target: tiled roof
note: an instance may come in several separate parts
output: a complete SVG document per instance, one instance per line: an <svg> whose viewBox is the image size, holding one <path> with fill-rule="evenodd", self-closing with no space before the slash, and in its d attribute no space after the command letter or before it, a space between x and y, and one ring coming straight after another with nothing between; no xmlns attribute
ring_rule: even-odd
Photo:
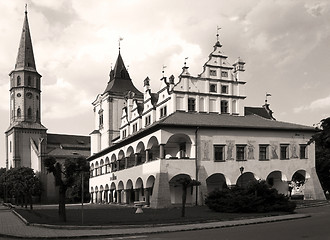
<svg viewBox="0 0 330 240"><path fill-rule="evenodd" d="M61 144L80 145L86 145L90 146L90 138L89 136L75 135L57 134L49 134L51 133L47 134L47 143L50 144Z"/></svg>
<svg viewBox="0 0 330 240"><path fill-rule="evenodd" d="M208 128L221 129L219 128L228 129L244 129L267 130L272 130L302 131L313 132L316 130L312 127L290 123L267 119L257 115L253 114L245 116L236 116L223 114L211 113L209 114L205 113L183 112L176 112L154 123L143 129L118 142L114 145L107 148L89 157L88 160L90 161L124 145L140 137L151 133L155 129L159 129L163 127L193 127Z"/></svg>
<svg viewBox="0 0 330 240"><path fill-rule="evenodd" d="M264 107L246 107L244 108L245 112L245 115L248 115L255 114L267 119L272 119L272 118Z"/></svg>
<svg viewBox="0 0 330 240"><path fill-rule="evenodd" d="M194 126L216 128L233 128L260 129L293 130L314 131L313 127L284 122L271 120L256 115L236 116L221 114L213 114L201 113L179 112L175 112L160 122L161 125L184 126Z"/></svg>
<svg viewBox="0 0 330 240"><path fill-rule="evenodd" d="M66 158L72 158L82 156L86 157L90 156L90 137L88 136L71 135L57 134L47 134L47 154L48 156L52 156Z"/></svg>

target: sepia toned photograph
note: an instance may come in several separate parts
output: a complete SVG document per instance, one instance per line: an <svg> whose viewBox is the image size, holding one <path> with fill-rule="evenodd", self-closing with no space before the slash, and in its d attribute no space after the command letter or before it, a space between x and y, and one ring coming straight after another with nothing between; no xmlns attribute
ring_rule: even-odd
<svg viewBox="0 0 330 240"><path fill-rule="evenodd" d="M4 134L0 141L0 239L134 239L147 240L176 239L181 240L208 239L253 240L276 239L330 239L330 91L330 2L326 0L207 0L203 1L193 0L96 0L0 0L0 128Z"/></svg>

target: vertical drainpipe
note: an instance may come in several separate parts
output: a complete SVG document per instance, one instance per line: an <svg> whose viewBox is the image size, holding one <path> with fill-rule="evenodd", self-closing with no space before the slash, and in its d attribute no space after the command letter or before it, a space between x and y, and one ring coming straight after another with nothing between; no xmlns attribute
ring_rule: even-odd
<svg viewBox="0 0 330 240"><path fill-rule="evenodd" d="M198 133L199 127L196 127L195 134L195 178L197 182L198 180L198 154L197 156L198 152L198 143L197 139L198 137ZM196 207L198 204L198 185L196 185Z"/></svg>

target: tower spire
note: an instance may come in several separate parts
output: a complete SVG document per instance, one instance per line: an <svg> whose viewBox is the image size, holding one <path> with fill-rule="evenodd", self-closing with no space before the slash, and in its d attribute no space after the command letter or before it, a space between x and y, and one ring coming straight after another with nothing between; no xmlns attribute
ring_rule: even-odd
<svg viewBox="0 0 330 240"><path fill-rule="evenodd" d="M22 32L20 41L19 46L18 53L15 66L15 70L23 70L36 71L35 61L34 56L31 37L30 32L27 14L27 3L25 6L25 15Z"/></svg>

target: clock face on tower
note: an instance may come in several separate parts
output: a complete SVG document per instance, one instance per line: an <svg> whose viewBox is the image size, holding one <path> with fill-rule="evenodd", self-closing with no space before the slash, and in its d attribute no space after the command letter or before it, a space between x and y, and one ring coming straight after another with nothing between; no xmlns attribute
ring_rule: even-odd
<svg viewBox="0 0 330 240"><path fill-rule="evenodd" d="M27 98L31 99L32 97L32 93L30 92L29 91L26 95Z"/></svg>

